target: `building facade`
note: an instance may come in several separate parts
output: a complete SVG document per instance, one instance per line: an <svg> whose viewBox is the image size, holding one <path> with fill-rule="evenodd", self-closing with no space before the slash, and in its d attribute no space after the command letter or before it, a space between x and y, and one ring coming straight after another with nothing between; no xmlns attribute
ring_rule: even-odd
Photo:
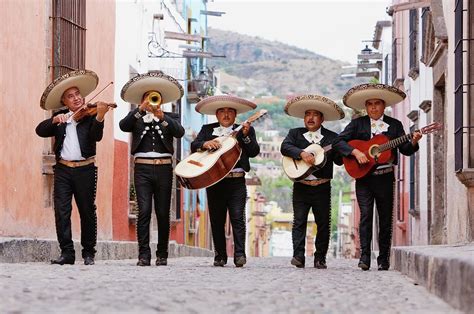
<svg viewBox="0 0 474 314"><path fill-rule="evenodd" d="M42 110L39 105L41 96L45 88L57 77L71 70L78 69L91 69L99 75L99 89L114 80L115 8L115 1L87 1L67 2L59 0L46 1L9 0L0 2L0 38L1 45L0 72L0 101L4 110L0 118L1 131L0 136L0 147L3 153L0 162L0 237L56 238L53 198L53 171L51 166L55 163L52 138L45 139L38 137L35 132L35 126L44 119L51 117L51 112ZM113 169L114 131L114 112L109 112L105 119L104 137L97 147L97 158L98 174L97 197L98 239L103 240L113 239ZM73 210L72 219L73 223L72 230L74 238L78 238L80 228L78 210ZM97 99L109 102L114 102L114 86L105 90ZM18 18L19 11L22 17Z"/></svg>

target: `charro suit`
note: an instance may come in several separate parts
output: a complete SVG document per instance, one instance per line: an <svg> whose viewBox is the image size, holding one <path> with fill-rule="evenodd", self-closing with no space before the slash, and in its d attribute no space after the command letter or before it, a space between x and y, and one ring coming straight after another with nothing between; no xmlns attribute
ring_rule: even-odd
<svg viewBox="0 0 474 314"><path fill-rule="evenodd" d="M127 132L132 132L131 154L146 153L168 154L168 157L158 158L139 158L147 160L161 162L167 160L167 164L147 164L139 163L137 158L135 159L134 180L139 211L137 222L137 233L139 248L139 259L151 260L151 251L149 245L149 232L152 207L152 200L154 201L158 224L158 242L156 256L160 258L168 258L168 252L170 221L170 207L173 176L171 161L171 156L174 152L173 145L173 138L181 138L184 134L184 129L180 123L178 114L164 112L164 120L145 122L143 117L146 113L140 113L138 109L134 109L124 118L119 123L121 130Z"/></svg>
<svg viewBox="0 0 474 314"><path fill-rule="evenodd" d="M245 177L240 177L226 178L211 186L206 189L208 200L210 218L214 244L215 248L216 258L227 261L226 243L225 234L225 225L227 210L229 210L230 221L232 225L234 241L234 258L241 256L245 256L245 232L246 228L245 215L245 205L247 195L245 181ZM236 138L242 150L241 156L234 169L240 168L247 172L250 170L249 158L257 156L261 150L257 142L254 128L250 127L249 132L247 137L243 137L241 131L237 134ZM214 123L203 126L197 137L191 144L191 151L195 152L202 149L203 144L207 141L217 138L217 136L213 135L214 128L219 127L219 123ZM234 130L238 125L234 124Z"/></svg>
<svg viewBox="0 0 474 314"><path fill-rule="evenodd" d="M309 210L312 209L317 228L315 260L325 261L328 248L330 233L331 191L331 184L328 182L315 186L307 185L297 181L293 185L293 204L294 218L292 231L293 247L293 256L298 258L304 262L306 233ZM303 150L313 143L310 142L302 135L308 131L305 127L298 128L291 129L281 145L281 153L286 156L299 160L301 159L300 155ZM323 168L312 173L312 175L318 179L332 179L333 175L333 163L340 165L342 164L341 158L332 150L326 153L327 160ZM321 126L321 131L322 139L318 144L324 147L331 144L337 136L337 134Z"/></svg>
<svg viewBox="0 0 474 314"><path fill-rule="evenodd" d="M356 180L356 193L357 199L361 212L360 224L361 260L370 266L373 212L374 202L375 201L379 217L379 247L380 253L377 259L379 265L389 265L390 249L391 245L394 187L394 171L380 174L373 173ZM354 148L348 144L349 141L357 139L366 141L372 139L371 128L371 122L369 116L365 116L353 120L347 125L344 131L340 133L333 145L334 149L341 153L344 156L350 156ZM405 134L402 123L398 120L384 114L383 121L390 126L387 131L382 133L390 139L395 139ZM419 148L418 144L413 146L411 142L407 142L393 149L395 158L392 163L396 166L398 162L397 151L405 155L410 155L416 152ZM386 165L379 165L385 168Z"/></svg>
<svg viewBox="0 0 474 314"><path fill-rule="evenodd" d="M37 125L36 132L40 137L55 137L54 148L55 155L58 162L54 167L54 203L56 230L62 257L74 260L75 253L71 229L72 195L74 197L80 215L81 225L81 233L82 257L94 257L96 252L95 248L97 240L97 221L95 200L97 179L97 167L92 163L78 167L70 167L59 162L61 158L61 153L66 136L67 123L53 124L53 117L57 115L66 113L70 110L63 110L55 113L51 119L47 119ZM77 136L82 157L86 159L96 156L96 143L102 139L103 134L104 122L97 121L96 116L87 116L80 120L76 126Z"/></svg>

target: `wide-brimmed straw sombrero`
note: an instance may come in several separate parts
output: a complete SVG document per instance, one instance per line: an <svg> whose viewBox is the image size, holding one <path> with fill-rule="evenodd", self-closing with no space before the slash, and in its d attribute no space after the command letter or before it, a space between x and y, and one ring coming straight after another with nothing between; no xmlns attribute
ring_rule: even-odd
<svg viewBox="0 0 474 314"><path fill-rule="evenodd" d="M125 101L134 104L141 104L143 95L147 92L152 90L157 91L161 94L163 104L174 101L181 98L184 93L183 87L181 85L176 79L159 71L154 71L152 72L138 75L129 80L123 87L121 91L121 98Z"/></svg>
<svg viewBox="0 0 474 314"><path fill-rule="evenodd" d="M61 100L63 93L68 89L74 87L78 88L82 97L85 97L95 90L99 81L97 74L95 72L88 70L76 70L63 75L57 78L50 84L46 88L41 97L40 104L41 108L48 110L58 109L64 106Z"/></svg>
<svg viewBox="0 0 474 314"><path fill-rule="evenodd" d="M345 115L343 110L332 100L326 97L312 94L313 95L304 95L295 97L289 100L285 106L284 110L288 115L300 118L304 118L306 110L316 110L322 113L325 121L332 121L342 119Z"/></svg>
<svg viewBox="0 0 474 314"><path fill-rule="evenodd" d="M238 97L227 95L217 95L215 96L211 96L204 99L197 103L195 110L202 114L211 115L215 115L217 109L226 108L226 107L235 109L238 114L243 113L254 109L258 106L252 102Z"/></svg>
<svg viewBox="0 0 474 314"><path fill-rule="evenodd" d="M404 92L395 87L383 84L372 84L363 84L356 86L352 88L344 95L343 99L343 103L348 107L359 110L365 109L365 104L367 100L374 99L381 99L385 101L386 106L391 106L396 104L402 101L407 96Z"/></svg>

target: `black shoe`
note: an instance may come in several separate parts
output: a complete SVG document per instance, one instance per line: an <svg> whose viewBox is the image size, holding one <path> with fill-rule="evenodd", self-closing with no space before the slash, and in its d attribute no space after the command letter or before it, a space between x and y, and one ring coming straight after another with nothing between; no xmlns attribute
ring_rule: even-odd
<svg viewBox="0 0 474 314"><path fill-rule="evenodd" d="M149 266L151 265L150 260L151 259L143 258L139 258L139 259L136 265L139 266Z"/></svg>
<svg viewBox="0 0 474 314"><path fill-rule="evenodd" d="M167 258L161 257L157 257L156 261L155 265L156 263L156 266L166 266L167 264Z"/></svg>
<svg viewBox="0 0 474 314"><path fill-rule="evenodd" d="M378 271L388 271L390 266L388 265L390 264L379 264L378 267Z"/></svg>
<svg viewBox="0 0 474 314"><path fill-rule="evenodd" d="M51 260L51 264L57 264L61 265L68 264L73 265L75 262L75 258L73 257L69 257L61 256L57 259L53 260Z"/></svg>
<svg viewBox="0 0 474 314"><path fill-rule="evenodd" d="M361 260L360 260L358 264L358 267L362 269L364 271L366 271L370 269L370 265L368 263Z"/></svg>
<svg viewBox="0 0 474 314"><path fill-rule="evenodd" d="M327 269L327 265L325 260L321 259L315 259L314 262L314 267L318 269Z"/></svg>
<svg viewBox="0 0 474 314"><path fill-rule="evenodd" d="M241 256L234 258L234 263L236 267L243 267L246 263L246 257L244 256Z"/></svg>
<svg viewBox="0 0 474 314"><path fill-rule="evenodd" d="M298 257L293 257L291 261L291 264L297 267L298 268L304 268L305 266L305 262L304 258Z"/></svg>
<svg viewBox="0 0 474 314"><path fill-rule="evenodd" d="M225 266L226 262L222 259L215 259L213 265L217 267L221 267Z"/></svg>
<svg viewBox="0 0 474 314"><path fill-rule="evenodd" d="M91 256L88 256L84 257L84 265L93 265L95 264L94 259L95 258Z"/></svg>

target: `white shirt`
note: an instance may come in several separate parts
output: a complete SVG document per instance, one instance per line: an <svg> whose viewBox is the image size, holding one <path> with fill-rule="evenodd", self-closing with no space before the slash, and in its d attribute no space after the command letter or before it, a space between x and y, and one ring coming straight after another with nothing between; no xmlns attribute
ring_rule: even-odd
<svg viewBox="0 0 474 314"><path fill-rule="evenodd" d="M382 115L382 117L377 120L375 120L371 118L370 120L371 128L371 132L372 136L376 135L381 134L388 131L389 125L383 121L384 115Z"/></svg>
<svg viewBox="0 0 474 314"><path fill-rule="evenodd" d="M230 127L225 127L220 125L220 126L213 129L213 131L212 135L220 137L221 136L225 136L230 135L233 131L233 125L229 126Z"/></svg>
<svg viewBox="0 0 474 314"><path fill-rule="evenodd" d="M303 134L303 135L308 142L313 143L320 143L323 137L321 133L321 128L317 129L319 130L313 131L309 131ZM304 179L305 180L316 180L317 178L312 174L311 174Z"/></svg>
<svg viewBox="0 0 474 314"><path fill-rule="evenodd" d="M171 157L173 156L169 153L148 152L147 152L141 152L134 154L135 159L136 158L138 157L147 158L160 158L167 157Z"/></svg>
<svg viewBox="0 0 474 314"><path fill-rule="evenodd" d="M82 155L78 138L77 131L77 126L78 122L73 119L67 123L65 136L62 149L61 150L61 159L70 161L81 160L86 160Z"/></svg>
<svg viewBox="0 0 474 314"><path fill-rule="evenodd" d="M320 143L323 137L321 133L321 128L317 129L319 130L313 131L309 131L303 134L303 135L308 142L313 143Z"/></svg>

